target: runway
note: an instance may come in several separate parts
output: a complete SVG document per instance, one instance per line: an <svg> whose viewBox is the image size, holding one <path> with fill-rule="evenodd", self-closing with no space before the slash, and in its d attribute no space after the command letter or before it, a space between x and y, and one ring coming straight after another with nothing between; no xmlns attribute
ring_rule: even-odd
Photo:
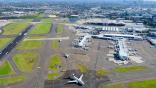
<svg viewBox="0 0 156 88"><path fill-rule="evenodd" d="M47 40L68 40L70 38L68 37L62 37L58 38L44 38L32 39L24 39L24 41L34 41Z"/></svg>
<svg viewBox="0 0 156 88"><path fill-rule="evenodd" d="M10 42L5 48L1 50L0 55L0 59L9 53L21 40L25 37L27 33L33 26L34 25L29 25L25 30L20 33L18 34L20 35L16 35L18 36L14 38L13 41Z"/></svg>

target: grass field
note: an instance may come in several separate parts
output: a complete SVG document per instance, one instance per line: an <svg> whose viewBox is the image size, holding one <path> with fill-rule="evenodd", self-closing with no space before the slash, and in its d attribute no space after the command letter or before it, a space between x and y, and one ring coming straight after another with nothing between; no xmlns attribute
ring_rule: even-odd
<svg viewBox="0 0 156 88"><path fill-rule="evenodd" d="M156 88L156 81L154 78L153 80L149 80L139 81L132 82L120 84L108 85L103 85L99 88Z"/></svg>
<svg viewBox="0 0 156 88"><path fill-rule="evenodd" d="M62 24L58 24L56 29L56 33L62 33L63 31L63 25Z"/></svg>
<svg viewBox="0 0 156 88"><path fill-rule="evenodd" d="M16 49L21 50L26 50L37 49L43 46L43 42L41 41L23 41L23 43L22 41Z"/></svg>
<svg viewBox="0 0 156 88"><path fill-rule="evenodd" d="M17 22L15 23L11 23L5 26L4 25L3 31L4 29L3 35L10 35L17 34L27 27L28 25L28 23L24 22Z"/></svg>
<svg viewBox="0 0 156 88"><path fill-rule="evenodd" d="M97 69L96 72L96 76L104 76L109 72L107 70L103 69Z"/></svg>
<svg viewBox="0 0 156 88"><path fill-rule="evenodd" d="M51 27L51 23L39 23L38 25L37 23L30 33L31 34L45 34L49 32Z"/></svg>
<svg viewBox="0 0 156 88"><path fill-rule="evenodd" d="M58 41L56 40L52 40L51 47L53 49L59 48L58 47Z"/></svg>
<svg viewBox="0 0 156 88"><path fill-rule="evenodd" d="M55 55L51 57L49 61L48 71L49 70L57 71L58 69L57 65L58 67L61 63L61 59L59 55Z"/></svg>
<svg viewBox="0 0 156 88"><path fill-rule="evenodd" d="M0 38L0 49L4 48L9 42L10 41L12 40L9 38Z"/></svg>
<svg viewBox="0 0 156 88"><path fill-rule="evenodd" d="M59 55L53 55L49 60L48 66L48 70L51 71L52 71L52 73L48 73L48 78L47 76L48 80L54 80L54 79L62 74L59 70L59 66L61 65L61 59Z"/></svg>
<svg viewBox="0 0 156 88"><path fill-rule="evenodd" d="M121 72L125 72L134 71L138 71L146 69L146 67L142 66L129 66L127 67L117 67L113 69L114 71Z"/></svg>
<svg viewBox="0 0 156 88"><path fill-rule="evenodd" d="M128 86L128 88L156 88L156 80L144 80L146 81L142 81L138 82L140 81L136 82L131 82L127 84Z"/></svg>
<svg viewBox="0 0 156 88"><path fill-rule="evenodd" d="M25 77L23 76L16 76L18 77L6 78L0 78L0 85L6 85L15 83L20 82L25 80Z"/></svg>
<svg viewBox="0 0 156 88"><path fill-rule="evenodd" d="M17 55L13 56L13 59L19 69L23 72L31 72L32 71L35 64L36 64L37 58L37 54L33 52L29 52L29 53L15 54Z"/></svg>
<svg viewBox="0 0 156 88"><path fill-rule="evenodd" d="M51 27L51 19L43 19L42 18L41 23L35 25L35 26L30 33L31 34L45 34L49 32Z"/></svg>
<svg viewBox="0 0 156 88"><path fill-rule="evenodd" d="M78 64L77 66L78 70L82 73L86 73L88 70L88 68L84 65L82 64Z"/></svg>
<svg viewBox="0 0 156 88"><path fill-rule="evenodd" d="M4 75L13 74L14 72L11 66L8 61L5 61L1 63L0 66L0 75Z"/></svg>
<svg viewBox="0 0 156 88"><path fill-rule="evenodd" d="M61 73L50 73L52 74L48 74L48 80L53 80L57 77L60 76Z"/></svg>

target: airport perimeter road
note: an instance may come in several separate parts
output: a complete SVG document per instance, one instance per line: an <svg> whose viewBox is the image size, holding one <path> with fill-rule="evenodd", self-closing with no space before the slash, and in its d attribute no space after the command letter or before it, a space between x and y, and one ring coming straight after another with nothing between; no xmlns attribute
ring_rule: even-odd
<svg viewBox="0 0 156 88"><path fill-rule="evenodd" d="M22 39L26 36L28 31L33 27L33 25L29 25L25 30L20 33L19 32L19 36L18 34L17 36L14 40L13 38L13 42L12 40L11 43L6 46L0 53L0 59L11 51Z"/></svg>

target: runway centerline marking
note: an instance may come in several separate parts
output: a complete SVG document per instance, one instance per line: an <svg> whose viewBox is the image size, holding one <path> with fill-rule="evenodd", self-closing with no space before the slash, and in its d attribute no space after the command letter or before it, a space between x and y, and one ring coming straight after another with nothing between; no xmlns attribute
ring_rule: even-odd
<svg viewBox="0 0 156 88"><path fill-rule="evenodd" d="M29 38L23 40L26 41L34 41L47 40L68 40L70 38L68 37L61 37L59 38L38 38L34 39L36 38L32 39L27 39Z"/></svg>

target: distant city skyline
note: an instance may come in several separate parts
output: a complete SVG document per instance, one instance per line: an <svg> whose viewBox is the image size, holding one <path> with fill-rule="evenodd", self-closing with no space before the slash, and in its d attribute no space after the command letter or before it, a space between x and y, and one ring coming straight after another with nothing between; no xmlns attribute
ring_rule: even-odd
<svg viewBox="0 0 156 88"><path fill-rule="evenodd" d="M45 2L50 1L59 2L63 1L68 2L117 2L118 3L127 1L125 2L133 2L138 1L136 2L143 1L152 1L153 2L154 1L155 3L156 0L0 0L0 2Z"/></svg>

